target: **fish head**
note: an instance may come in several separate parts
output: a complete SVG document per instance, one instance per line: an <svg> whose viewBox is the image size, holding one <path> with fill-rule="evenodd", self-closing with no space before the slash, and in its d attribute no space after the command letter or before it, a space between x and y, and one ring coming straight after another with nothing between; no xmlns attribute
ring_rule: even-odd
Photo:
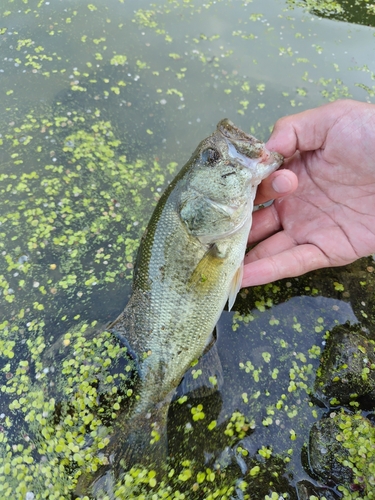
<svg viewBox="0 0 375 500"><path fill-rule="evenodd" d="M243 227L251 218L256 190L261 181L278 168L283 163L283 157L278 153L268 151L264 143L235 126L230 120L224 119L218 123L216 131L210 136L201 142L187 165L184 188L181 194L179 210L180 216L193 236L197 237L201 242L209 244L233 234Z"/></svg>

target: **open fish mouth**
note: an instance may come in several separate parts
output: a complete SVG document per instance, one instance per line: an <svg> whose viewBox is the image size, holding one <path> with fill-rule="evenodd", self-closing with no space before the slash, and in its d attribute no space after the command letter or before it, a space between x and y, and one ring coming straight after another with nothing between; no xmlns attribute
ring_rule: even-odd
<svg viewBox="0 0 375 500"><path fill-rule="evenodd" d="M265 147L264 143L235 126L229 119L222 119L217 126L217 130L224 138L227 144L229 157L234 159L243 165L251 169L259 168L263 165L266 167L273 167L277 164L281 165L283 161L283 157L277 153L271 152Z"/></svg>
<svg viewBox="0 0 375 500"><path fill-rule="evenodd" d="M251 135L245 132L241 129L236 126L231 120L225 118L219 122L217 126L217 130L225 137L233 142L240 141L250 142L249 141L253 144L257 143L262 144L260 141Z"/></svg>
<svg viewBox="0 0 375 500"><path fill-rule="evenodd" d="M277 164L277 168L281 166L283 163L284 159L282 155L276 152L272 152L270 151L264 146L262 154L259 160L259 164L266 166L264 167L270 167L272 170Z"/></svg>

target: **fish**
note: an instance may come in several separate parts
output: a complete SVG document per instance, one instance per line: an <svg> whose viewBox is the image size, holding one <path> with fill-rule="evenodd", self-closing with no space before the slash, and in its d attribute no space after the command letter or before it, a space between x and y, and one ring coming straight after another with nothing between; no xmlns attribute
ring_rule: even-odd
<svg viewBox="0 0 375 500"><path fill-rule="evenodd" d="M261 181L281 166L283 158L279 153L267 151L264 143L237 127L227 118L219 122L215 131L200 143L190 158L166 189L156 206L140 243L133 278L132 294L123 312L107 327L126 347L135 364L138 378L137 397L130 411L119 417L109 444L103 452L107 454L109 466L96 475L96 482L108 472L108 467L118 472L123 467L129 468L136 464L155 466L165 457L166 441L167 413L174 392L189 367L212 344L212 333L226 303L231 309L242 282L244 256L252 221L252 214L257 187Z"/></svg>

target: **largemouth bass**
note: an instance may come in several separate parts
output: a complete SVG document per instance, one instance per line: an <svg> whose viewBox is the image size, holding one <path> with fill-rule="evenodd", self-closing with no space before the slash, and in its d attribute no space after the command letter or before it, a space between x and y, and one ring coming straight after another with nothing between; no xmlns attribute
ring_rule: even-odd
<svg viewBox="0 0 375 500"><path fill-rule="evenodd" d="M192 362L201 356L210 341L212 332L228 300L231 308L241 284L244 254L251 225L254 200L258 184L283 163L281 154L268 152L263 143L239 129L228 119L220 121L215 132L200 143L190 159L167 188L157 205L141 241L134 276L132 295L123 313L109 326L124 343L136 363L139 377L138 398L129 413L120 418L112 439L107 448L109 461L115 470L123 457L127 468L138 462L150 466L156 461L160 450L165 444L167 411L174 391Z"/></svg>

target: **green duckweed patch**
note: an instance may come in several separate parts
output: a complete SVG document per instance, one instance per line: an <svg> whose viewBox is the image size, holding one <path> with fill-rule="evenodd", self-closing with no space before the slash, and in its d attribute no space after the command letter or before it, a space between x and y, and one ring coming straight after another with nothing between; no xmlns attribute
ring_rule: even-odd
<svg viewBox="0 0 375 500"><path fill-rule="evenodd" d="M86 323L65 333L70 325L78 322L96 290L102 290L112 284L118 287L131 277L136 249L148 218L143 205L147 199L150 207L156 204L166 180L176 169L177 163L171 162L166 168L148 157L127 160L128 143L116 136L110 121L102 119L99 108L89 113L59 105L56 112L39 109L12 123L1 139L5 160L1 163L0 184L2 211L0 217L0 294L4 304L1 337L0 381L4 413L1 418L0 449L0 493L15 498L68 498L74 490L77 479L82 472L93 473L107 460L101 451L105 448L112 423L125 400L134 394L127 376L128 364L113 372L115 360L123 350L102 327ZM49 319L56 316L55 325L62 325L51 328Z"/></svg>
<svg viewBox="0 0 375 500"><path fill-rule="evenodd" d="M8 158L2 165L0 176L0 193L3 209L0 219L1 242L0 273L0 293L7 303L17 307L19 319L39 311L48 312L50 307L55 307L57 297L73 298L84 303L94 286L99 289L107 284L130 277L139 237L145 226L144 204L146 199L154 206L159 196L158 187L165 185L165 171L173 172L177 163L171 163L166 170L156 161L138 159L131 163L127 161L122 140L115 136L110 122L100 120L100 111L94 110L93 115L83 116L73 111L70 116L52 116L47 118L31 112L19 123L15 123L3 139L3 146ZM29 167L33 165L38 166L36 170Z"/></svg>
<svg viewBox="0 0 375 500"><path fill-rule="evenodd" d="M338 426L340 430L336 437L343 447L348 453L345 458L339 456L339 461L345 466L349 467L353 473L353 482L356 486L349 489L343 486L339 486L339 490L344 494L344 497L349 499L362 498L371 499L375 497L375 428L369 420L363 417L359 413L352 415L341 412L337 416Z"/></svg>
<svg viewBox="0 0 375 500"><path fill-rule="evenodd" d="M288 5L293 8L293 6L298 5L306 8L316 15L330 19L365 25L366 26L375 26L375 11L374 6L365 0L357 0L354 2L348 2L341 0L302 0L298 1L292 0L288 0Z"/></svg>
<svg viewBox="0 0 375 500"><path fill-rule="evenodd" d="M31 498L43 499L79 498L73 493L81 475L92 474L108 462L104 452L119 413L129 406L136 394L136 377L134 363L126 357L126 351L109 332L103 330L95 323L83 322L72 328L51 345L45 345L41 328L34 328L25 342L24 354L15 353L2 369L1 376L7 380L1 387L2 398L8 401L9 414L3 422L0 437L0 490L2 494L17 499ZM230 499L238 490L242 491L244 500L250 498L251 478L267 474L271 468L272 483L279 483L279 466L284 462L274 455L271 448L263 447L259 451L259 458L251 458L248 476L243 477L237 472L226 468L225 462L221 467L208 467L201 469L193 460L181 459L169 466L163 479L157 477L155 471L137 468L127 471L113 486L114 497L126 499L189 498L197 492L205 498ZM219 431L213 425L208 425L209 432L217 433L216 439L225 440L234 447L234 452L246 458L249 452L237 445L255 425L237 410ZM203 405L198 405L190 411L193 422L202 421L202 425L207 428ZM21 420L21 433L12 432ZM105 493L99 498L111 498L111 494ZM9 329L2 325L5 335ZM200 413L200 419L193 418ZM81 494L80 498L90 498Z"/></svg>
<svg viewBox="0 0 375 500"><path fill-rule="evenodd" d="M76 480L82 472L95 472L105 459L101 452L107 444L112 421L116 418L120 403L132 395L129 373L132 369L129 363L116 370L119 359L125 356L127 350L115 343L113 336L105 331L95 331L95 322L90 325L85 322L65 334L59 342L47 349L40 330L31 333L25 344L25 351L22 357L14 356L1 370L2 377L7 380L1 387L2 398L8 401L9 415L2 426L0 454L2 459L0 469L0 490L2 494L16 498L26 498L27 493L35 495L31 498L68 498L75 486ZM21 422L22 431L14 434L13 429Z"/></svg>
<svg viewBox="0 0 375 500"><path fill-rule="evenodd" d="M374 335L373 324L368 314L364 316L362 312L372 310L374 303L373 267L370 259L364 259L338 272L334 269L315 272L295 280L284 280L277 283L242 291L237 301L232 326L235 334L240 331L241 338L247 330L246 344L231 349L247 351L249 358L242 351L242 360L239 365L240 371L251 379L250 389L242 394L243 401L251 410L241 409L245 415L263 415L261 422L255 417L256 430L252 437L257 443L267 442L267 431L279 429L279 436L283 449L287 449L286 430L290 433L289 447L292 452L286 462L290 462L292 472L296 456L305 447L309 428L323 416L322 409L316 405L314 386L317 373L324 369L326 343L337 329L345 331L357 330L369 340L362 340L372 351ZM349 429L347 434L342 433L337 437L346 449L351 449L350 459L338 454L335 459L353 469L354 486L339 482L337 486L345 499L356 498L372 498L373 471L366 464L373 460L372 439L373 425L365 418L367 411L352 413L356 408L352 403L347 406L347 413L339 412ZM359 371L359 377L364 380L369 379L370 364L361 343L356 354L364 359L363 369ZM360 451L357 440L362 432L367 435L369 449ZM294 306L298 292L303 307ZM261 423L263 430L263 441L257 440ZM336 408L340 403L333 398L328 404ZM238 378L239 392L244 386L242 380ZM350 311L352 306L361 324ZM283 380L284 391L277 385ZM361 284L366 280L366 292ZM276 401L275 394L281 395ZM326 303L322 309L322 299ZM361 319L366 321L366 329ZM352 397L361 397L359 393Z"/></svg>
<svg viewBox="0 0 375 500"><path fill-rule="evenodd" d="M331 58L325 40L319 39L318 21L300 20L289 7L277 13L280 23L257 2L171 0L159 3L128 4L122 0L60 3L11 0L1 5L0 43L4 56L2 63L2 121L0 125L0 297L2 313L0 320L0 496L15 498L69 498L81 473L90 473L105 463L104 447L119 415L136 396L132 366L120 362L126 352L101 326L125 305L139 239L161 191L195 146L217 121L227 115L242 127L265 140L276 117L349 95L370 100L374 95L372 67L358 61L356 83L352 86L347 63ZM324 411L310 400L315 371L330 328L347 320L341 302L352 303L355 316L372 332L375 307L373 271L366 272L362 269L321 274L242 292L243 298L225 333L251 347L245 352L242 344L222 352L231 383L210 400L181 397L178 412L171 406L171 440L182 447L162 480L153 471L138 469L128 470L114 488L120 498L266 498L295 498L293 471L301 471L299 452L307 440L308 428ZM300 296L337 298L332 314L318 300L313 314L302 302L289 310L287 320L277 307ZM304 8L334 14L350 7L338 2L303 3ZM341 33L338 48L353 47L352 33ZM358 467L358 482L365 468L364 456L354 458L353 467ZM357 1L355 12L371 13L371 4ZM196 366L195 378L204 378L204 370ZM282 81L286 73L293 86ZM345 499L354 493L342 490ZM224 27L228 12L229 32ZM229 13L237 12L229 23ZM207 464L201 459L206 450Z"/></svg>

